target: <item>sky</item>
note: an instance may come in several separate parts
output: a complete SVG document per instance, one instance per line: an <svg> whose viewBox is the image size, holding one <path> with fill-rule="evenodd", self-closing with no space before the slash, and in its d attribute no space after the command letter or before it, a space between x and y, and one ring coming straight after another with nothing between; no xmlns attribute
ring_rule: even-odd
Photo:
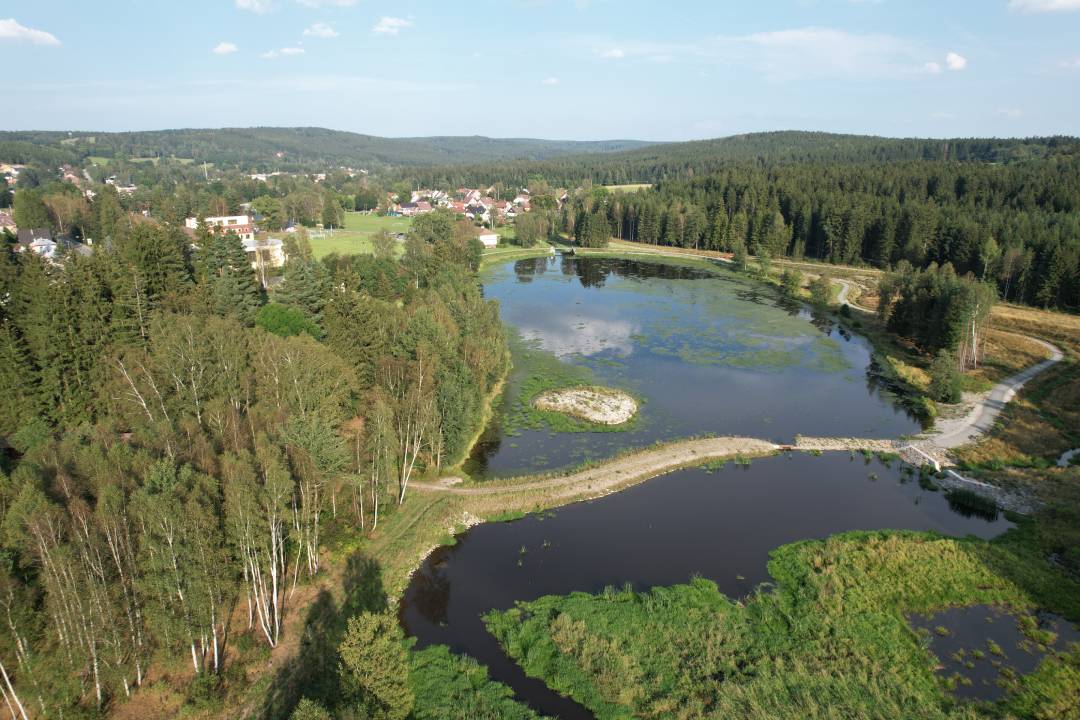
<svg viewBox="0 0 1080 720"><path fill-rule="evenodd" d="M315 126L386 136L469 135L579 139L685 140L778 129L817 130L910 137L1080 135L1080 0L473 0L462 2L355 0L0 0L0 59L8 70L0 129L137 130L190 127Z"/></svg>

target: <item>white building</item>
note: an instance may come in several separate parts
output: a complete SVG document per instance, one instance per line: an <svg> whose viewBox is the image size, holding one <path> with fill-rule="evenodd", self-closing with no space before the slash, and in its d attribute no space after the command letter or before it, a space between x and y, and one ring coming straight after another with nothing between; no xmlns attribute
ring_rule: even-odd
<svg viewBox="0 0 1080 720"><path fill-rule="evenodd" d="M238 215L236 216L220 216L204 218L205 225L213 232L232 233L237 235L241 241L254 241L255 228L249 215ZM195 217L190 217L185 220L185 228L194 231L199 228L199 220Z"/></svg>
<svg viewBox="0 0 1080 720"><path fill-rule="evenodd" d="M253 269L256 270L264 287L268 286L269 281L266 272L268 268L275 268L283 266L288 258L284 250L283 241L279 238L266 237L258 240L253 238L242 240L242 244Z"/></svg>
<svg viewBox="0 0 1080 720"><path fill-rule="evenodd" d="M493 248L497 246L499 238L499 235L492 230L486 229L480 229L478 233L477 238L485 248Z"/></svg>

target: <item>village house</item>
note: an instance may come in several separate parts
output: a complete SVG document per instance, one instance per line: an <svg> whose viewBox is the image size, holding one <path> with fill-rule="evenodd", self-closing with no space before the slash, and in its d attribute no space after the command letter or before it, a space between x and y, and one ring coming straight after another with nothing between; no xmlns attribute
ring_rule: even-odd
<svg viewBox="0 0 1080 720"><path fill-rule="evenodd" d="M465 211L465 216L470 219L479 220L485 223L490 223L491 218L489 210L483 204L476 202L466 206Z"/></svg>
<svg viewBox="0 0 1080 720"><path fill-rule="evenodd" d="M499 235L493 230L485 228L476 228L476 234L477 238L485 248L493 248L498 245Z"/></svg>
<svg viewBox="0 0 1080 720"><path fill-rule="evenodd" d="M17 227L13 219L13 215L7 212L0 212L0 232L7 231L13 233L17 233Z"/></svg>
<svg viewBox="0 0 1080 720"><path fill-rule="evenodd" d="M241 241L254 241L255 229L250 216L246 215L238 215L236 216L218 216L204 218L204 223L213 232L233 233L238 236ZM199 219L195 217L190 217L185 220L185 228L193 232L199 228Z"/></svg>
<svg viewBox="0 0 1080 720"><path fill-rule="evenodd" d="M137 191L137 186L133 184L120 184L115 176L111 176L106 179L105 183L114 187L118 193L129 195Z"/></svg>
<svg viewBox="0 0 1080 720"><path fill-rule="evenodd" d="M409 217L433 212L434 209L430 203L425 201L407 203L400 205L400 215Z"/></svg>
<svg viewBox="0 0 1080 720"><path fill-rule="evenodd" d="M20 229L17 233L18 245L14 248L16 252L31 252L46 259L51 260L55 258L57 243L53 240L52 231L47 228L35 228L31 229Z"/></svg>
<svg viewBox="0 0 1080 720"><path fill-rule="evenodd" d="M457 195L460 200L467 205L479 201L483 195L479 190L466 188L463 187L458 189Z"/></svg>

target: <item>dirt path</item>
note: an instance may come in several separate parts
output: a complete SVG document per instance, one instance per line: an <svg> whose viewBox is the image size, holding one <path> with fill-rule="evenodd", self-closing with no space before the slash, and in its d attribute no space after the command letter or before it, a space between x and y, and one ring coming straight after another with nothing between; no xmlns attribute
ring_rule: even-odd
<svg viewBox="0 0 1080 720"><path fill-rule="evenodd" d="M506 494L540 492L548 501L564 500L581 496L598 497L614 490L658 476L679 468L740 456L758 456L770 454L781 448L777 445L760 439L737 437L717 437L680 441L614 459L593 467L567 475L531 481L489 481L480 486L460 486L460 478L447 478L434 482L414 482L411 487L422 492L448 492L468 496L488 496Z"/></svg>
<svg viewBox="0 0 1080 720"><path fill-rule="evenodd" d="M987 393L979 398L965 416L957 418L941 420L936 423L934 429L912 443L929 451L938 449L946 450L962 446L977 439L989 431L1005 406L1028 381L1063 359L1063 352L1053 345L1040 339L1024 336L1044 347L1049 352L1049 358L1007 378L997 384Z"/></svg>
<svg viewBox="0 0 1080 720"><path fill-rule="evenodd" d="M857 287L861 290L862 288L852 281L838 278L831 278L832 282L840 286L840 290L837 296L837 304L842 306L846 304L852 309L867 314L873 314L872 310L862 307L849 297L853 291Z"/></svg>

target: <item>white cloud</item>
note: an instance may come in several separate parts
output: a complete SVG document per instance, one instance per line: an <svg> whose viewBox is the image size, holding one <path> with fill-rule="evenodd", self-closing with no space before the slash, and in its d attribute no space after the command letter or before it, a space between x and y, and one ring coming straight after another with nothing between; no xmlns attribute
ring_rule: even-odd
<svg viewBox="0 0 1080 720"><path fill-rule="evenodd" d="M936 62L932 62L928 62L924 64L924 69L927 73L934 74L942 74L942 68L940 64Z"/></svg>
<svg viewBox="0 0 1080 720"><path fill-rule="evenodd" d="M271 0L235 0L236 8L248 11L258 14L264 14L268 12L272 9L272 4Z"/></svg>
<svg viewBox="0 0 1080 720"><path fill-rule="evenodd" d="M553 86L559 84L559 79L555 77L547 77L541 81L541 84L549 86Z"/></svg>
<svg viewBox="0 0 1080 720"><path fill-rule="evenodd" d="M14 19L0 19L0 40L28 41L34 44L41 45L60 46L60 42L54 35L48 32L23 26Z"/></svg>
<svg viewBox="0 0 1080 720"><path fill-rule="evenodd" d="M914 77L943 69L941 63L927 63L928 50L924 45L901 37L878 33L858 33L825 27L811 26L743 35L719 35L685 43L659 43L648 41L630 41L614 42L609 38L584 38L594 55L603 56L610 48L617 48L625 59L657 63L693 63L710 65L724 71L752 71L773 82L799 81L809 79L874 80Z"/></svg>
<svg viewBox="0 0 1080 720"><path fill-rule="evenodd" d="M265 59L275 59L279 57L297 56L305 53L304 48L294 47L285 47L278 50L272 50L264 53L260 56Z"/></svg>
<svg viewBox="0 0 1080 720"><path fill-rule="evenodd" d="M613 59L623 59L626 55L625 51L620 48L611 48L600 53L602 58Z"/></svg>
<svg viewBox="0 0 1080 720"><path fill-rule="evenodd" d="M967 58L954 52L949 52L946 56L946 66L953 71L963 71L967 66L968 62Z"/></svg>
<svg viewBox="0 0 1080 720"><path fill-rule="evenodd" d="M224 55L234 53L238 51L238 46L230 42L222 42L213 48L212 53L220 55Z"/></svg>
<svg viewBox="0 0 1080 720"><path fill-rule="evenodd" d="M313 8L328 7L349 7L356 4L358 0L297 0L298 3L307 7Z"/></svg>
<svg viewBox="0 0 1080 720"><path fill-rule="evenodd" d="M310 26L303 31L303 35L308 37L329 38L337 37L339 34L333 27L325 23L319 22Z"/></svg>
<svg viewBox="0 0 1080 720"><path fill-rule="evenodd" d="M1068 60L1065 60L1060 63L1060 68L1068 70L1080 70L1080 57L1079 57Z"/></svg>
<svg viewBox="0 0 1080 720"><path fill-rule="evenodd" d="M411 20L400 18L383 16L372 29L372 33L379 34L397 35L401 29L410 27L414 24Z"/></svg>
<svg viewBox="0 0 1080 720"><path fill-rule="evenodd" d="M1070 11L1080 10L1080 0L1009 0L1008 6L1010 10L1026 13L1040 13Z"/></svg>
<svg viewBox="0 0 1080 720"><path fill-rule="evenodd" d="M1016 108L999 108L996 112L997 115L1013 119L1019 118L1023 116L1023 111Z"/></svg>

